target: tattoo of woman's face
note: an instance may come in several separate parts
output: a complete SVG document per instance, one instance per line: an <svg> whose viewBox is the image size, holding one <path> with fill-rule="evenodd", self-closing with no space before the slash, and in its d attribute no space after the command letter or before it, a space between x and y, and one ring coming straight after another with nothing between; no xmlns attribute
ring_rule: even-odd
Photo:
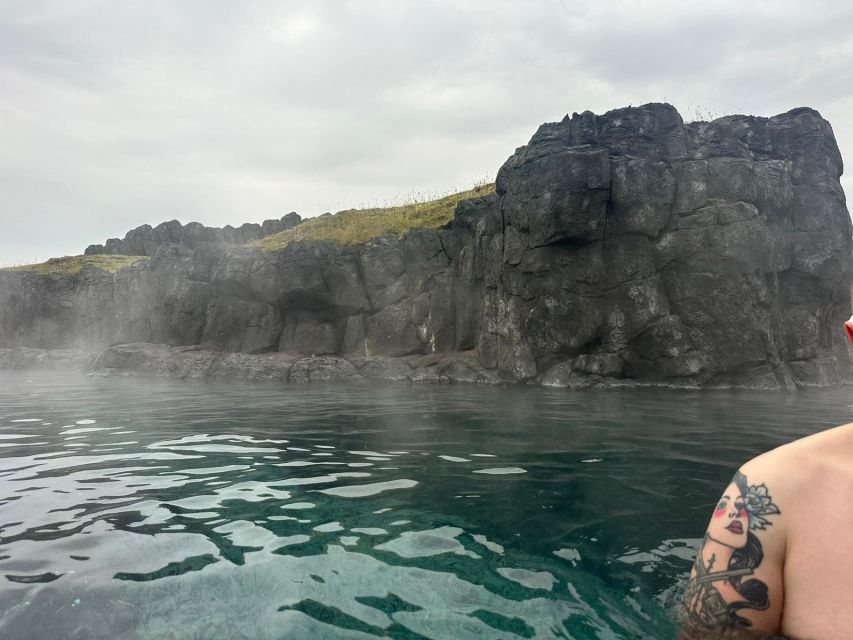
<svg viewBox="0 0 853 640"><path fill-rule="evenodd" d="M742 548L746 543L749 526L749 515L745 498L736 484L732 483L728 487L714 510L709 527L708 534L711 540L735 549Z"/></svg>

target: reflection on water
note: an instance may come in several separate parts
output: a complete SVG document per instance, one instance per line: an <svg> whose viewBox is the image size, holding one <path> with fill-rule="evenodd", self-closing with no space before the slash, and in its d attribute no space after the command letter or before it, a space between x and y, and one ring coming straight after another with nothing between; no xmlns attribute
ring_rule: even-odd
<svg viewBox="0 0 853 640"><path fill-rule="evenodd" d="M55 375L1 373L0 392L0 638L575 638L669 638L676 631L668 616L669 599L688 570L712 502L737 465L762 450L807 433L848 421L847 390L810 392L789 396L736 393L585 392L463 387L327 387L219 386L118 378L65 379Z"/></svg>

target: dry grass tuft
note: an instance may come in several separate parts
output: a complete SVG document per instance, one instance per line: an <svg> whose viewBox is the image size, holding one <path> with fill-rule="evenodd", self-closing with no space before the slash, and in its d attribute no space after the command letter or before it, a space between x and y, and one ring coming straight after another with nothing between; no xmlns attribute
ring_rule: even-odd
<svg viewBox="0 0 853 640"><path fill-rule="evenodd" d="M57 258L53 258L43 263L24 265L9 267L0 270L15 272L26 272L41 275L57 274L62 275L75 275L80 273L84 266L93 266L105 272L114 273L120 270L131 266L142 260L146 260L146 256L104 255L79 256L68 256Z"/></svg>
<svg viewBox="0 0 853 640"><path fill-rule="evenodd" d="M496 190L494 184L485 184L472 189L427 202L418 202L392 207L340 211L334 215L311 218L296 227L248 244L269 251L275 251L283 248L293 241L321 239L348 245L362 244L374 238L388 234L401 235L412 228L439 228L452 220L457 203L462 200L488 195Z"/></svg>

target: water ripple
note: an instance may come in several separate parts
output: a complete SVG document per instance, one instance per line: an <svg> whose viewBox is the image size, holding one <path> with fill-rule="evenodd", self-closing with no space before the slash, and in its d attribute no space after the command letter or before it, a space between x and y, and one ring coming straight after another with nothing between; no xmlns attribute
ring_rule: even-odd
<svg viewBox="0 0 853 640"><path fill-rule="evenodd" d="M746 458L793 437L848 420L849 403L841 392L802 393L795 403L727 393L678 395L679 411L672 412L673 395L652 393L568 394L553 391L456 388L377 390L317 387L294 394L261 385L212 386L103 378L73 380L45 373L26 379L0 372L0 631L0 637L45 638L345 637L504 638L673 637L674 629L662 601L688 570L711 503L733 469Z"/></svg>

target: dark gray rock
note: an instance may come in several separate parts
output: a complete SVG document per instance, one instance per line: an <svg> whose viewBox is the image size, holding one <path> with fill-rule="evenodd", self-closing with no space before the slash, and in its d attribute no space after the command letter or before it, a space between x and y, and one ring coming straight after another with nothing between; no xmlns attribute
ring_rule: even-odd
<svg viewBox="0 0 853 640"><path fill-rule="evenodd" d="M366 346L366 324L364 315L355 315L346 319L345 330L341 348L342 355L359 356L363 356L367 355Z"/></svg>
<svg viewBox="0 0 853 640"><path fill-rule="evenodd" d="M253 355L238 353L226 353L201 349L197 347L172 347L160 344L133 343L114 346L93 358L89 368L96 373L114 373L179 378L191 378L215 380L256 380L286 382L293 362L277 355Z"/></svg>
<svg viewBox="0 0 853 640"><path fill-rule="evenodd" d="M382 357L360 360L354 362L362 376L369 379L373 379L388 380L398 382L411 382L414 374L414 368L404 359L400 358Z"/></svg>
<svg viewBox="0 0 853 640"><path fill-rule="evenodd" d="M293 316L285 324L279 345L279 351L291 353L307 353L313 355L335 355L341 352L341 344L345 327L344 322L322 322L315 318Z"/></svg>
<svg viewBox="0 0 853 640"><path fill-rule="evenodd" d="M238 298L226 298L216 297L209 302L207 310L207 320L202 334L200 343L204 345L230 351L236 351L254 353L277 350L282 330L282 322L278 309L266 303Z"/></svg>
<svg viewBox="0 0 853 640"><path fill-rule="evenodd" d="M459 355L447 358L435 366L439 381L445 383L460 383L500 384L504 381L498 371L484 368L477 358Z"/></svg>
<svg viewBox="0 0 853 640"><path fill-rule="evenodd" d="M423 352L424 344L419 338L418 329L412 317L412 303L404 302L383 309L367 319L365 346L366 354L373 356L401 356Z"/></svg>
<svg viewBox="0 0 853 640"><path fill-rule="evenodd" d="M333 356L318 356L302 358L294 363L290 371L289 380L295 383L322 382L355 381L363 378L356 368L348 361L342 358Z"/></svg>
<svg viewBox="0 0 853 640"><path fill-rule="evenodd" d="M172 244L191 249L197 248L206 243L238 245L249 243L294 227L302 222L302 218L295 212L291 212L278 219L265 220L262 224L246 223L237 228L229 225L223 228L207 227L197 222L191 222L185 225L176 220L161 223L154 227L146 224L129 231L123 239L113 238L107 240L104 245L96 244L89 245L85 251L85 255L134 255L153 256L164 244Z"/></svg>
<svg viewBox="0 0 853 640"><path fill-rule="evenodd" d="M224 354L213 362L207 373L207 378L215 380L253 380L277 382L287 382L292 366L292 362L275 354L265 355L251 355L239 353Z"/></svg>
<svg viewBox="0 0 853 640"><path fill-rule="evenodd" d="M409 289L408 284L404 278L406 262L401 251L400 242L396 236L381 236L366 243L359 252L360 268L367 296L373 309L380 309L399 302L407 297Z"/></svg>

